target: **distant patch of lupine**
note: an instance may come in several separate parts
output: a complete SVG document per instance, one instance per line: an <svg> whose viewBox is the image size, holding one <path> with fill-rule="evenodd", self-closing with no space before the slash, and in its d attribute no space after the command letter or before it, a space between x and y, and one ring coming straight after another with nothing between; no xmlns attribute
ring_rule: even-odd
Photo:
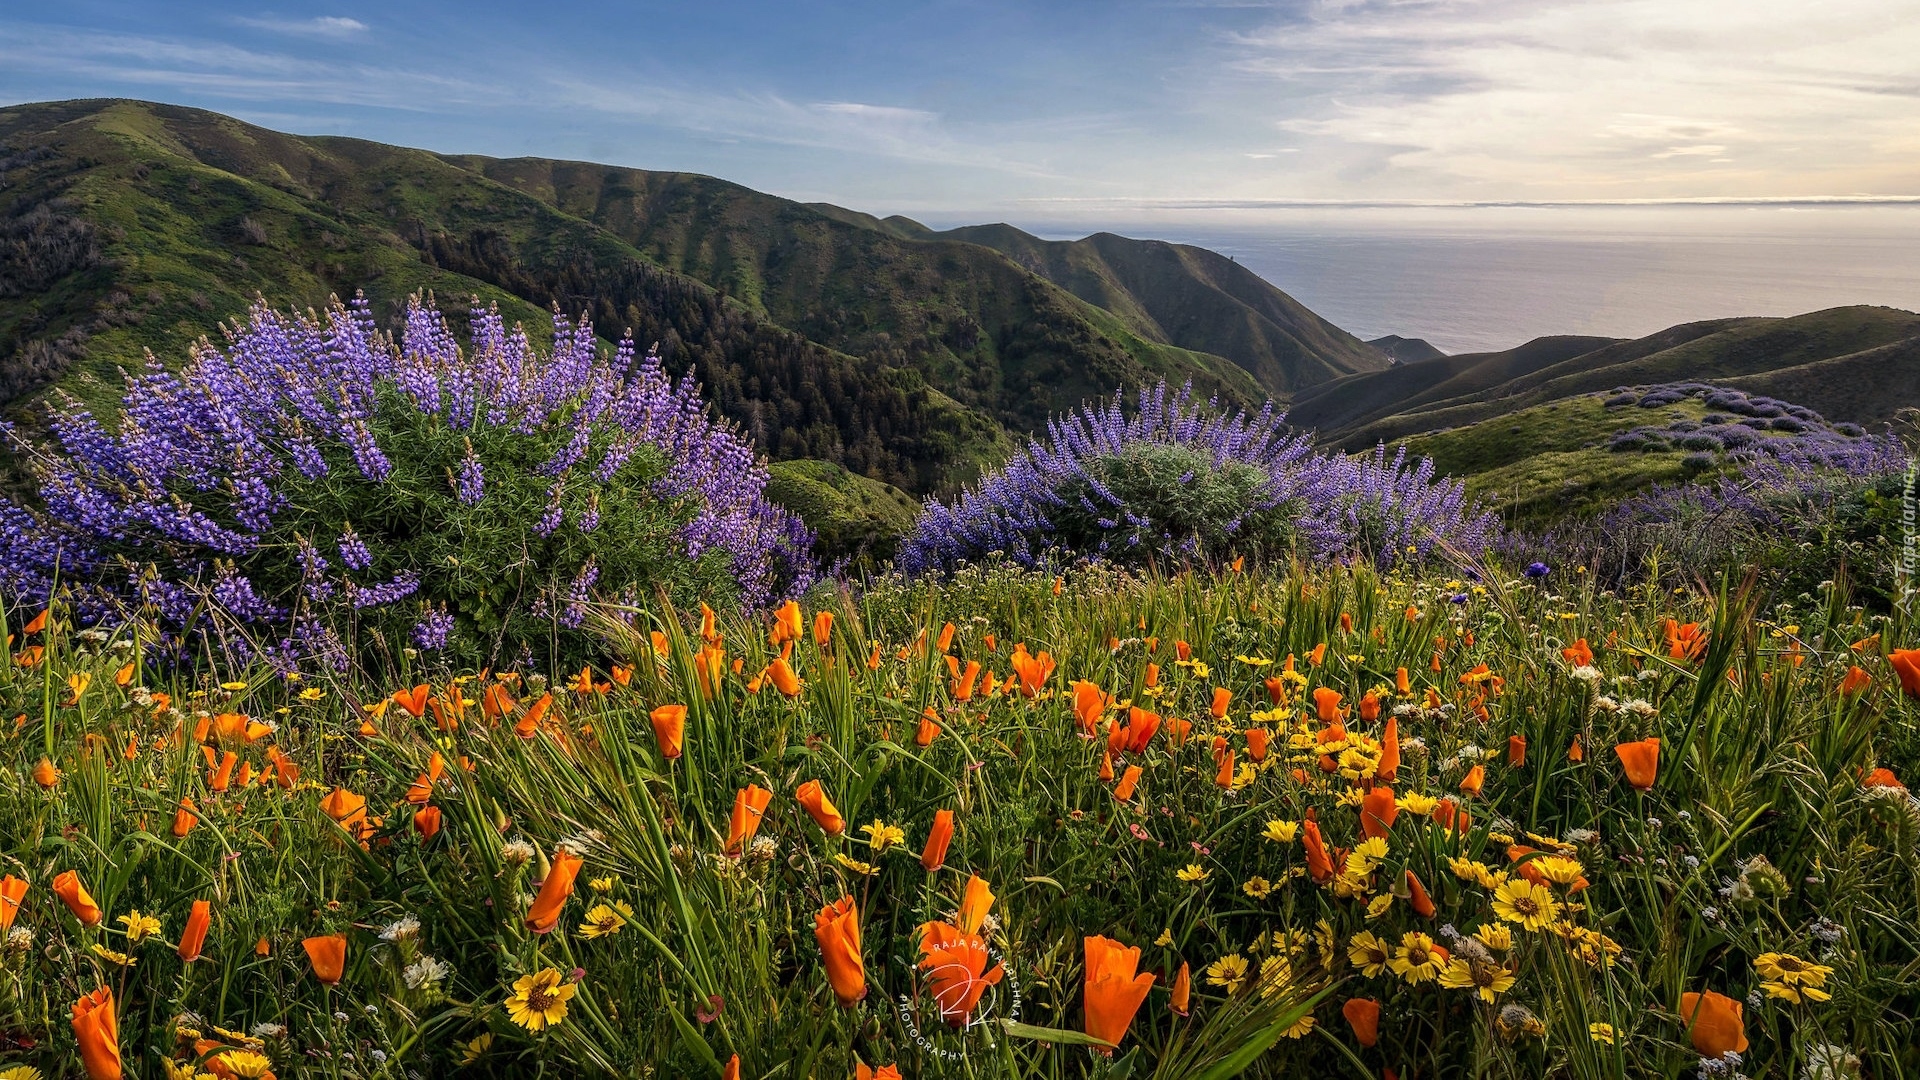
<svg viewBox="0 0 1920 1080"><path fill-rule="evenodd" d="M1641 388L1621 388L1604 401L1608 407L1660 408L1697 398L1710 410L1701 420L1681 419L1662 425L1644 425L1614 434L1607 447L1615 452L1683 450L1706 456L1697 463L1703 467L1715 462L1721 454L1743 457L1759 454L1815 457L1847 469L1846 461L1857 456L1867 463L1877 452L1863 442L1866 432L1858 425L1849 423L1831 424L1817 412L1804 406L1704 383L1684 382Z"/></svg>
<svg viewBox="0 0 1920 1080"><path fill-rule="evenodd" d="M1783 588L1806 588L1831 575L1835 566L1845 563L1865 593L1884 593L1892 587L1893 551L1901 541L1904 474L1909 460L1903 446L1890 435L1768 439L1766 452L1738 455L1727 472L1682 483L1657 485L1626 498L1595 518L1563 525L1542 539L1511 535L1499 545L1509 559L1524 559L1543 551L1589 563L1610 583L1639 581L1656 568L1692 578L1758 568Z"/></svg>
<svg viewBox="0 0 1920 1080"><path fill-rule="evenodd" d="M589 328L556 315L550 350L476 304L465 349L437 309L414 298L398 341L378 330L364 301L291 316L257 304L223 349L204 343L178 374L155 365L128 380L121 418L111 427L71 400L52 414L53 447L24 446L39 476L39 507L0 501L0 586L23 602L40 604L59 587L91 618L123 619L143 607L187 641L211 638L227 653L264 655L286 665L317 656L338 665L377 628L392 647L499 651L577 631L595 600L687 591L763 605L810 581L810 535L796 517L764 500L765 472L748 441L709 417L692 379L676 382L628 340L606 356Z"/></svg>
<svg viewBox="0 0 1920 1080"><path fill-rule="evenodd" d="M944 570L997 553L1031 567L1085 556L1120 563L1220 561L1239 556L1370 557L1381 565L1426 558L1440 548L1477 553L1488 545L1496 528L1493 517L1468 499L1460 482L1436 478L1431 461L1408 462L1404 449L1390 458L1383 447L1364 455L1318 454L1271 403L1256 414L1228 413L1164 383L1138 393L1137 408L1125 411L1121 395L1050 422L1046 438L1036 438L1007 464L949 504L929 503L900 551L899 564L909 573Z"/></svg>

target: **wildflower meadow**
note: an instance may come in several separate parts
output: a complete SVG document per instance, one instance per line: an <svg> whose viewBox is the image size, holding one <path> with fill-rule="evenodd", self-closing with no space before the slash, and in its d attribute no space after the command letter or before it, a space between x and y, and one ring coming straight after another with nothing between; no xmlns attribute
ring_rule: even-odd
<svg viewBox="0 0 1920 1080"><path fill-rule="evenodd" d="M1575 557L1517 561L1491 518L1417 461L1317 454L1266 416L1226 418L1167 388L1061 423L1012 466L924 516L896 571L814 580L802 525L764 501L746 444L702 415L692 386L564 326L551 353L479 316L462 341L425 305L390 339L346 306L308 318L255 314L194 362L243 386L138 375L119 420L66 419L40 473L44 501L8 503L6 646L0 668L0 1079L517 1076L1100 1078L1892 1078L1920 1073L1920 800L1920 642L1902 607L1860 596L1844 563L1800 592L1733 565L1601 574ZM1155 514L1142 507L1169 489L1222 502ZM1082 536L1073 552L1043 542L1056 518Z"/></svg>

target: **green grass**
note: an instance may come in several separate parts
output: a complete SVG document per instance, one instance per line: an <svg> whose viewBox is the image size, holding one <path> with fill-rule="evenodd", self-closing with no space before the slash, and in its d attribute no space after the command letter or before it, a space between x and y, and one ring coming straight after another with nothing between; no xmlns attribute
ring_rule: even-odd
<svg viewBox="0 0 1920 1080"><path fill-rule="evenodd" d="M1885 653L1914 636L1903 616L1867 618L1838 586L1799 601L1638 588L1608 594L1565 567L1548 584L1283 568L1160 579L969 570L945 582L879 581L833 600L829 641L807 630L785 647L802 686L786 697L763 672L780 653L763 619L722 611L713 641L668 611L638 613L659 641L606 624L631 671L456 673L425 664L288 681L250 667L173 672L136 663L143 626L81 636L57 612L48 631L28 635L14 613L15 662L0 668L1 731L0 872L28 885L0 963L0 1064L78 1075L69 1004L102 985L114 991L126 1075L161 1075L255 1039L282 1078L472 1074L712 1077L736 1053L744 1076L851 1076L857 1061L927 1077L1359 1076L1652 1078L1693 1074L1699 1057L1677 1012L1684 992L1746 996L1744 1074L1794 1077L1822 1044L1862 1058L1866 1076L1914 1073L1920 814L1904 791L1861 786L1873 768L1920 776L1920 716ZM979 946L1005 967L962 1031L941 1025L919 960L922 923L951 919L974 875L992 890ZM1446 926L1496 941L1483 975L1514 980L1491 995L1365 967L1351 954L1373 934L1395 947ZM1108 1058L1085 1038L1085 939L1098 934L1135 948L1153 981ZM1374 784L1388 714L1401 742L1383 848L1321 882L1302 836L1310 815L1332 848L1358 848L1362 790ZM816 939L816 916L845 897L858 911L865 999L838 1005ZM1544 884L1551 928L1527 929L1484 882L1554 871L1547 850L1563 851L1590 887ZM542 971L574 988L563 1016L538 1033L511 1018L515 981ZM1016 642L1058 664L1033 698L955 678L947 660L1009 677ZM1826 966L1817 1003L1767 996L1759 960L1782 952ZM1158 731L1114 755L1114 772L1140 768L1137 793L1122 801L1100 769L1131 703L1163 717ZM568 850L585 861L550 933L528 932L529 902ZM734 793L750 784L772 793L756 839L725 855ZM1651 735L1661 739L1658 775L1644 792L1630 786L1611 747ZM336 932L348 942L344 979L321 986L301 943ZM202 959L184 965L173 950L192 900L213 910ZM683 756L665 758L649 712L666 703L688 706ZM52 892L54 875L72 870L103 911L86 926ZM917 859L937 810L954 811L955 836L937 872ZM804 781L819 781L846 820L830 833L795 798ZM230 750L254 775L222 792L196 733L203 718L215 760ZM1378 1045L1362 1045L1342 1014L1354 997L1381 1005ZM1699 624L1705 647L1674 656L1665 620ZM1183 962L1194 980L1188 1015L1170 1010L1169 983ZM1594 645L1596 672L1576 671L1560 649L1577 636ZM1110 704L1076 719L1076 679L1110 696ZM1472 819L1446 828L1425 808L1445 795ZM696 671L700 651L725 650L711 694ZM391 695L417 684L433 705L418 718ZM159 918L155 936L130 942L122 916ZM1345 738L1327 730L1325 693L1341 694ZM180 836L170 827L183 796L199 818ZM300 775L281 787L269 755L287 755ZM1862 692L1836 692L1853 664L1872 681ZM430 841L412 823L426 804L441 816ZM1414 906L1409 872L1434 901L1431 916ZM1367 692L1385 703L1378 720L1356 711ZM1463 977L1479 953L1453 940ZM867 824L902 832L881 849ZM361 822L339 790L368 799ZM1470 764L1485 786L1463 795Z"/></svg>

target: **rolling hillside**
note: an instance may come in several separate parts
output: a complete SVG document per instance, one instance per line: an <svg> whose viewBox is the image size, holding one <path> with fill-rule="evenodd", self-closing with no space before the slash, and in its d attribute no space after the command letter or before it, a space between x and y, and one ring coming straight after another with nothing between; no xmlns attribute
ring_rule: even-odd
<svg viewBox="0 0 1920 1080"><path fill-rule="evenodd" d="M1292 420L1343 446L1354 448L1492 420L1535 406L1626 386L1697 380L1773 395L1813 408L1831 420L1873 425L1890 419L1902 408L1920 406L1920 315L1889 307L1840 307L1786 318L1738 318L1684 324L1638 339L1547 337L1501 352L1444 357L1398 365L1386 371L1342 378L1305 390L1295 398Z"/></svg>
<svg viewBox="0 0 1920 1080"><path fill-rule="evenodd" d="M475 296L538 328L550 307L589 314L603 338L631 329L642 342L659 342L670 369L694 371L715 403L776 460L818 459L919 495L950 489L1005 453L1013 437L1089 396L1166 377L1249 405L1320 380L1386 366L1384 358L1226 260L1187 248L1168 264L1161 245L1107 238L1105 267L1133 289L1087 299L992 247L837 208L799 204L708 177L568 162L447 156L357 140L288 136L200 110L130 101L92 99L0 109L0 406L12 420L34 422L33 400L54 386L98 403L117 398L118 368L139 364L148 349L165 361L261 296L274 305L314 305L361 288L389 320L411 291L435 291L445 303ZM1298 321L1303 333L1214 334L1210 317L1175 320L1169 312L1236 306Z"/></svg>

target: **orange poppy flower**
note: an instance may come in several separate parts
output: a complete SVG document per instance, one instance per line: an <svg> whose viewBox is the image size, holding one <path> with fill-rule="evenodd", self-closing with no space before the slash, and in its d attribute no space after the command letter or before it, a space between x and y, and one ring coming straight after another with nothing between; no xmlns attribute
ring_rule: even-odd
<svg viewBox="0 0 1920 1080"><path fill-rule="evenodd" d="M51 609L43 609L23 627L22 636L30 636L44 630L48 624Z"/></svg>
<svg viewBox="0 0 1920 1080"><path fill-rule="evenodd" d="M981 672L981 664L976 660L969 660L963 673L956 674L951 681L950 690L952 697L959 702L967 702L972 700L975 684Z"/></svg>
<svg viewBox="0 0 1920 1080"><path fill-rule="evenodd" d="M954 831L954 820L953 811L949 809L942 809L936 812L929 836L921 854L920 859L923 869L929 872L937 871L942 868Z"/></svg>
<svg viewBox="0 0 1920 1080"><path fill-rule="evenodd" d="M1897 675L1903 691L1908 696L1920 697L1920 649L1895 649L1888 657Z"/></svg>
<svg viewBox="0 0 1920 1080"><path fill-rule="evenodd" d="M406 801L415 805L423 805L430 800L433 788L444 772L445 762L443 756L436 750L430 757L427 771L418 775L405 794Z"/></svg>
<svg viewBox="0 0 1920 1080"><path fill-rule="evenodd" d="M1509 737L1508 758L1510 766L1518 768L1524 766L1528 744L1525 736L1516 734Z"/></svg>
<svg viewBox="0 0 1920 1080"><path fill-rule="evenodd" d="M944 922L934 921L923 924L920 945L921 958L918 967L927 973L929 987L945 1023L956 1028L965 1025L969 1016L987 989L1001 981L1005 971L1000 963L987 970L990 955L983 937Z"/></svg>
<svg viewBox="0 0 1920 1080"><path fill-rule="evenodd" d="M183 962L192 962L200 957L210 922L210 903L205 900L195 900L191 906L190 913L175 951Z"/></svg>
<svg viewBox="0 0 1920 1080"><path fill-rule="evenodd" d="M1729 1052L1745 1053L1749 1045L1744 1029L1742 1002L1712 991L1702 993L1686 992L1681 995L1680 1016L1694 1048L1704 1057L1717 1058Z"/></svg>
<svg viewBox="0 0 1920 1080"><path fill-rule="evenodd" d="M821 782L816 779L801 784L795 792L795 799L828 835L839 835L844 829L846 821L827 795Z"/></svg>
<svg viewBox="0 0 1920 1080"><path fill-rule="evenodd" d="M123 1075L119 1042L115 1001L110 988L102 986L72 1005L71 1020L84 1071L90 1080L121 1080Z"/></svg>
<svg viewBox="0 0 1920 1080"><path fill-rule="evenodd" d="M224 752L217 767L211 770L207 779L208 787L215 792L226 792L231 785L232 775L239 756L233 751L229 750Z"/></svg>
<svg viewBox="0 0 1920 1080"><path fill-rule="evenodd" d="M1316 821L1309 819L1302 823L1303 844L1305 849L1309 873L1313 880L1318 883L1327 881L1333 875L1333 864Z"/></svg>
<svg viewBox="0 0 1920 1080"><path fill-rule="evenodd" d="M1377 778L1390 782L1396 779L1398 765L1400 761L1400 744L1397 717L1390 714L1385 725L1381 742L1381 754L1375 772Z"/></svg>
<svg viewBox="0 0 1920 1080"><path fill-rule="evenodd" d="M1250 758L1256 762L1266 760L1269 746L1269 734L1264 728L1251 728L1245 733L1248 746Z"/></svg>
<svg viewBox="0 0 1920 1080"><path fill-rule="evenodd" d="M23 900L29 889L29 884L25 879L10 874L0 877L0 939L4 939L12 927Z"/></svg>
<svg viewBox="0 0 1920 1080"><path fill-rule="evenodd" d="M283 753L276 747L269 747L267 753L269 763L272 767L272 775L275 783L284 790L291 790L299 780L300 769L297 763Z"/></svg>
<svg viewBox="0 0 1920 1080"><path fill-rule="evenodd" d="M1341 704L1344 696L1328 687L1319 687L1314 690L1313 695L1318 719L1323 723L1334 723L1340 721L1342 717Z"/></svg>
<svg viewBox="0 0 1920 1080"><path fill-rule="evenodd" d="M39 759L32 772L33 779L37 785L44 789L50 790L58 786L60 779L60 772L47 757L43 756Z"/></svg>
<svg viewBox="0 0 1920 1080"><path fill-rule="evenodd" d="M824 907L816 917L815 931L829 983L841 1007L851 1007L863 999L867 992L858 911L853 897L847 896Z"/></svg>
<svg viewBox="0 0 1920 1080"><path fill-rule="evenodd" d="M892 1065L881 1066L877 1070L868 1066L863 1062L856 1064L856 1080L903 1080L896 1066ZM1059 579L1056 579L1056 594L1057 596Z"/></svg>
<svg viewBox="0 0 1920 1080"><path fill-rule="evenodd" d="M1669 655L1672 659L1689 660L1697 659L1706 649L1707 631L1697 623L1679 624L1676 620L1667 619L1663 627Z"/></svg>
<svg viewBox="0 0 1920 1080"><path fill-rule="evenodd" d="M337 787L321 800L320 807L329 817L351 831L356 831L367 820L366 798L343 788Z"/></svg>
<svg viewBox="0 0 1920 1080"><path fill-rule="evenodd" d="M1360 820L1363 835L1370 838L1388 836L1393 823L1397 817L1398 810L1393 789L1385 784L1377 784L1361 799Z"/></svg>
<svg viewBox="0 0 1920 1080"><path fill-rule="evenodd" d="M52 883L52 889L74 916L84 925L90 927L98 925L102 918L102 911L81 882L76 871L67 870L56 876Z"/></svg>
<svg viewBox="0 0 1920 1080"><path fill-rule="evenodd" d="M823 610L816 613L813 622L813 637L818 646L825 648L829 644L835 617L832 611Z"/></svg>
<svg viewBox="0 0 1920 1080"><path fill-rule="evenodd" d="M1220 750L1216 755L1218 764L1215 780L1216 786L1225 789L1232 789L1236 765L1234 750L1229 749Z"/></svg>
<svg viewBox="0 0 1920 1080"><path fill-rule="evenodd" d="M1356 1039L1363 1048L1370 1048L1376 1045L1378 1040L1378 1025L1382 1007L1378 1002L1364 998L1352 998L1343 1004L1342 1013L1352 1029Z"/></svg>
<svg viewBox="0 0 1920 1080"><path fill-rule="evenodd" d="M776 647L801 637L803 632L803 615L798 603L790 599L780 606L774 613L774 621L769 635L771 644Z"/></svg>
<svg viewBox="0 0 1920 1080"><path fill-rule="evenodd" d="M343 977L346 959L347 939L343 933L310 937L303 940L303 947L308 956L315 977L324 984L331 986L337 984Z"/></svg>
<svg viewBox="0 0 1920 1080"><path fill-rule="evenodd" d="M957 921L960 928L969 934L978 933L995 899L988 882L976 875L970 875L963 891L962 901L958 910Z"/></svg>
<svg viewBox="0 0 1920 1080"><path fill-rule="evenodd" d="M1643 740L1618 744L1615 749L1630 783L1637 789L1643 792L1650 790L1656 782L1660 742L1657 736Z"/></svg>
<svg viewBox="0 0 1920 1080"><path fill-rule="evenodd" d="M1469 770L1460 783L1459 788L1465 794L1476 796L1480 794L1484 786L1485 774L1485 769L1483 765L1476 764Z"/></svg>
<svg viewBox="0 0 1920 1080"><path fill-rule="evenodd" d="M1191 659L1191 647L1185 640L1176 640L1174 644L1177 659L1183 661Z"/></svg>
<svg viewBox="0 0 1920 1080"><path fill-rule="evenodd" d="M1101 936L1090 936L1084 941L1085 957L1084 997L1085 1029L1088 1034L1109 1044L1119 1044L1155 980L1153 973L1137 973L1140 950Z"/></svg>
<svg viewBox="0 0 1920 1080"><path fill-rule="evenodd" d="M798 697L802 688L802 682L785 658L775 658L768 667L768 676L781 694L789 698Z"/></svg>
<svg viewBox="0 0 1920 1080"><path fill-rule="evenodd" d="M1108 699L1096 684L1082 680L1077 680L1072 683L1074 711L1082 732L1089 735L1096 733Z"/></svg>
<svg viewBox="0 0 1920 1080"><path fill-rule="evenodd" d="M1190 968L1189 964L1183 961L1173 983L1170 994L1170 1010L1183 1018L1189 1014L1191 985Z"/></svg>
<svg viewBox="0 0 1920 1080"><path fill-rule="evenodd" d="M915 736L915 742L917 746L924 748L930 745L940 733L941 729L935 720L937 714L930 705L923 712L919 720Z"/></svg>
<svg viewBox="0 0 1920 1080"><path fill-rule="evenodd" d="M1562 649L1562 654L1567 663L1576 667L1593 666L1594 655L1585 638L1578 639L1571 645Z"/></svg>
<svg viewBox="0 0 1920 1080"><path fill-rule="evenodd" d="M937 641L937 653L949 653L957 629L953 623L947 622L943 626Z"/></svg>
<svg viewBox="0 0 1920 1080"><path fill-rule="evenodd" d="M490 721L496 722L511 714L516 704L504 686L496 683L486 687L482 693L481 710L483 717Z"/></svg>
<svg viewBox="0 0 1920 1080"><path fill-rule="evenodd" d="M772 791L751 784L737 792L736 799L729 821L729 833L724 852L731 855L739 855L756 834L772 797Z"/></svg>
<svg viewBox="0 0 1920 1080"><path fill-rule="evenodd" d="M682 756L687 707L679 704L657 706L650 713L650 722L664 758L672 760Z"/></svg>
<svg viewBox="0 0 1920 1080"><path fill-rule="evenodd" d="M1435 916L1436 908L1428 892L1418 877L1412 870L1406 870L1404 880L1409 892L1409 901L1416 913L1423 917L1431 919Z"/></svg>
<svg viewBox="0 0 1920 1080"><path fill-rule="evenodd" d="M408 690L395 691L391 696L391 700L398 705L412 717L419 718L425 714L430 694L430 684L422 683Z"/></svg>
<svg viewBox="0 0 1920 1080"><path fill-rule="evenodd" d="M1232 693L1228 688L1217 687L1213 689L1210 707L1211 715L1217 719L1224 718L1227 714L1229 704L1232 698Z"/></svg>
<svg viewBox="0 0 1920 1080"><path fill-rule="evenodd" d="M1839 685L1838 692L1843 695L1849 696L1857 694L1871 686L1872 682L1871 675L1864 669L1855 665L1849 668L1848 672Z"/></svg>
<svg viewBox="0 0 1920 1080"><path fill-rule="evenodd" d="M739 1056L736 1052L730 1058L727 1063L723 1066L721 1080L740 1080L740 1071L741 1065Z"/></svg>
<svg viewBox="0 0 1920 1080"><path fill-rule="evenodd" d="M1310 665L1315 666L1320 666L1323 662L1328 645L1323 642L1315 646L1308 654L1308 660Z"/></svg>
<svg viewBox="0 0 1920 1080"><path fill-rule="evenodd" d="M1143 774L1142 767L1135 765L1129 765L1124 772L1114 790L1115 797L1124 802L1131 799Z"/></svg>
<svg viewBox="0 0 1920 1080"><path fill-rule="evenodd" d="M200 820L194 804L190 798L183 796L180 800L171 828L172 835L177 838L186 836L189 832Z"/></svg>
<svg viewBox="0 0 1920 1080"><path fill-rule="evenodd" d="M423 841L433 839L442 828L442 812L438 806L428 805L416 811L412 818L412 825Z"/></svg>
<svg viewBox="0 0 1920 1080"><path fill-rule="evenodd" d="M1867 774L1862 781L1862 786L1870 788L1881 787L1903 791L1907 790L1904 784L1898 780L1896 774L1890 769L1883 767L1877 767Z"/></svg>
<svg viewBox="0 0 1920 1080"><path fill-rule="evenodd" d="M575 879L583 863L580 858L563 849L555 852L550 870L525 918L525 926L534 933L543 935L551 931L559 923L565 905L573 890Z"/></svg>

